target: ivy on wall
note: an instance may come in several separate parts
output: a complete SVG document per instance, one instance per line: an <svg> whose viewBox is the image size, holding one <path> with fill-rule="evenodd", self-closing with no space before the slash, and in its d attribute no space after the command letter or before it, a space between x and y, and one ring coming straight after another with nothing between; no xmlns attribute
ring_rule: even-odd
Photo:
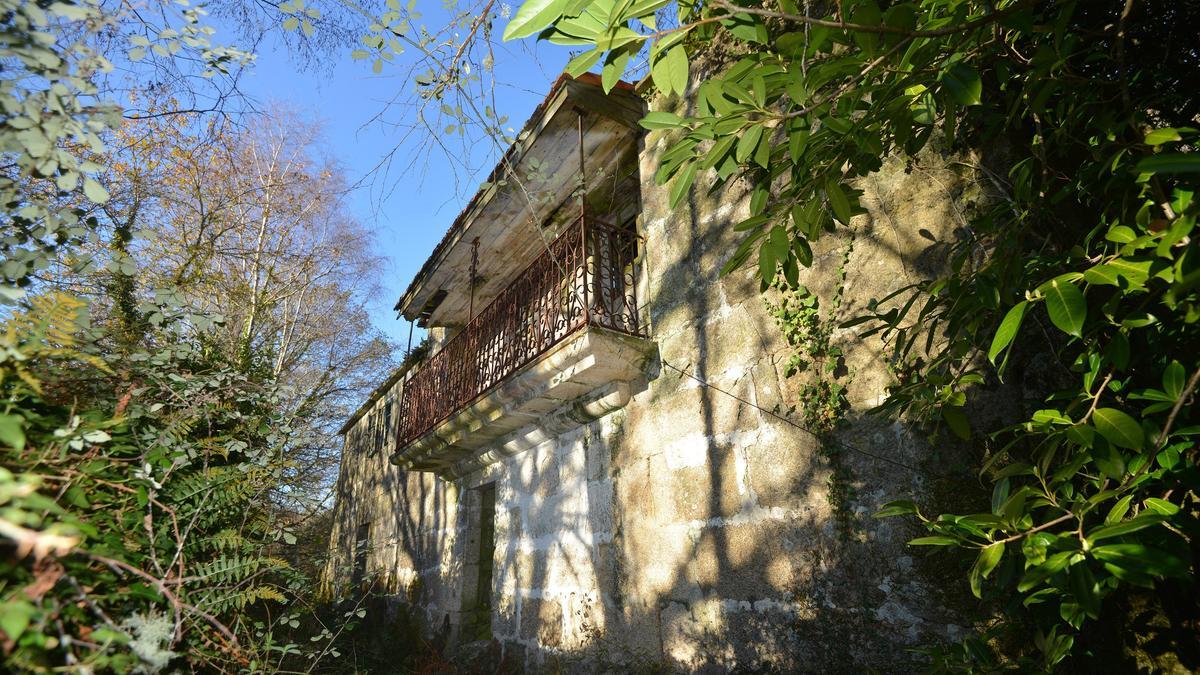
<svg viewBox="0 0 1200 675"><path fill-rule="evenodd" d="M821 439L820 452L829 464L828 499L842 537L855 537L862 527L851 505L854 495L853 474L842 458L843 448L832 436L843 423L849 407L847 389L851 375L845 371L844 353L832 340L844 296L847 267L852 253L854 240L852 233L841 255L833 288L823 311L820 296L799 282L798 269L793 265L778 271L771 285L779 296L776 302L767 302L768 310L792 352L784 367L784 376L790 378L799 376L803 379L796 389L797 404L789 409L789 414L798 412L803 427Z"/></svg>

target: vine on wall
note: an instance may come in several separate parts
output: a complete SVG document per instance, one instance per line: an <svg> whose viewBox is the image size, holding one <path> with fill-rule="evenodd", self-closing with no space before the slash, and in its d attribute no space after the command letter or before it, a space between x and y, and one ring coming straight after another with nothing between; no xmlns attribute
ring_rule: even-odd
<svg viewBox="0 0 1200 675"><path fill-rule="evenodd" d="M824 310L819 296L800 283L795 268L786 267L778 273L772 284L778 295L777 302L766 301L768 310L792 352L784 368L785 377L803 376L804 382L797 387L798 405L790 407L789 414L799 412L803 426L817 435L820 441L819 452L829 465L828 498L841 534L846 538L856 537L861 530L861 524L850 505L855 495L853 473L843 460L841 445L834 440L833 434L842 424L849 407L847 387L852 376L846 369L843 351L833 343L833 333L838 327L838 317L844 298L847 267L855 243L852 231L835 274L835 283Z"/></svg>

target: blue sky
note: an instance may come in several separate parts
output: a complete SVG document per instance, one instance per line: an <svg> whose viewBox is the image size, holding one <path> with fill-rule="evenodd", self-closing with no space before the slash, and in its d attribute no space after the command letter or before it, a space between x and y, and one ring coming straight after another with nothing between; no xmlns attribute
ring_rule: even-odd
<svg viewBox="0 0 1200 675"><path fill-rule="evenodd" d="M399 132L371 119L403 88L412 89L412 83L404 80L396 66L373 76L370 61L352 61L349 48L331 57L336 59L330 67L314 72L300 71L280 44L262 43L254 67L242 78L242 89L260 104L279 102L322 124L325 151L340 161L351 184L367 176L399 138ZM374 324L405 347L408 337L408 323L395 318L392 306L478 185L462 183L456 190L453 167L442 153L434 152L418 159L428 162L424 175L392 176L385 180L369 180L349 196L348 205L354 215L375 233L378 254L386 260L382 292L371 304ZM495 55L497 112L510 118L506 124L518 130L544 96L570 56L564 48L527 40L501 48ZM473 146L480 155L473 164L491 169L497 158L491 144L480 141ZM399 154L410 158L417 148L402 147Z"/></svg>

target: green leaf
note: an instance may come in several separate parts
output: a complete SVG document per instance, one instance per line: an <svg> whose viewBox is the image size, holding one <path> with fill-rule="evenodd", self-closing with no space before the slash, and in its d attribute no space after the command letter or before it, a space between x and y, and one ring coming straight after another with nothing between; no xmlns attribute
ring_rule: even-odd
<svg viewBox="0 0 1200 675"><path fill-rule="evenodd" d="M806 268L811 266L813 259L813 253L807 239L799 235L795 235L792 240L794 253L798 262Z"/></svg>
<svg viewBox="0 0 1200 675"><path fill-rule="evenodd" d="M982 549L969 573L969 580L971 591L977 598L981 598L981 587L982 579L987 578L999 563L1003 555L1005 545L999 541Z"/></svg>
<svg viewBox="0 0 1200 675"><path fill-rule="evenodd" d="M1148 145L1153 146L1157 146L1167 142L1182 140L1182 137L1177 129L1168 127L1153 130L1146 134L1144 142Z"/></svg>
<svg viewBox="0 0 1200 675"><path fill-rule="evenodd" d="M1116 565L1121 568L1156 577L1170 577L1186 576L1188 569L1187 561L1162 550L1138 544L1111 544L1094 547L1090 553L1099 560Z"/></svg>
<svg viewBox="0 0 1200 675"><path fill-rule="evenodd" d="M604 50L600 48L594 48L571 59L564 70L573 77L578 78L593 67L604 54Z"/></svg>
<svg viewBox="0 0 1200 675"><path fill-rule="evenodd" d="M1047 579L1069 566L1074 556L1079 555L1076 551L1063 551L1050 556L1041 564L1028 570L1018 585L1018 591L1025 592L1039 585Z"/></svg>
<svg viewBox="0 0 1200 675"><path fill-rule="evenodd" d="M693 184L697 169L695 162L689 162L684 170L675 177L670 193L670 206L672 209L676 208L686 195Z"/></svg>
<svg viewBox="0 0 1200 675"><path fill-rule="evenodd" d="M24 425L24 418L16 415L0 413L0 443L19 451L25 447L26 438L23 427Z"/></svg>
<svg viewBox="0 0 1200 675"><path fill-rule="evenodd" d="M1115 449L1111 443L1099 441L1092 446L1092 459L1104 475L1111 479L1118 481L1124 477L1126 470L1126 461L1119 451Z"/></svg>
<svg viewBox="0 0 1200 675"><path fill-rule="evenodd" d="M656 111L650 112L638 123L644 128L650 130L684 127L684 120L679 116L673 113Z"/></svg>
<svg viewBox="0 0 1200 675"><path fill-rule="evenodd" d="M521 6L513 18L504 29L503 40L508 41L523 38L536 34L561 15L563 9L567 3L567 0L527 0Z"/></svg>
<svg viewBox="0 0 1200 675"><path fill-rule="evenodd" d="M663 59L667 78L670 83L670 89L681 95L686 93L689 75L689 64L685 48L681 45L677 45L668 50Z"/></svg>
<svg viewBox="0 0 1200 675"><path fill-rule="evenodd" d="M935 102L931 94L924 85L919 84L905 89L905 94L911 98L910 109L912 113L913 122L920 125L927 126L934 124L936 117L936 107Z"/></svg>
<svg viewBox="0 0 1200 675"><path fill-rule="evenodd" d="M1131 449L1140 449L1144 443L1144 433L1137 421L1127 414L1114 408L1097 408L1093 415L1093 423L1099 433L1107 440L1115 446Z"/></svg>
<svg viewBox="0 0 1200 675"><path fill-rule="evenodd" d="M1115 225L1109 229L1104 238L1117 243L1128 243L1136 239L1136 234L1131 227L1123 225Z"/></svg>
<svg viewBox="0 0 1200 675"><path fill-rule="evenodd" d="M1042 409L1037 411L1032 415L1031 420L1036 423L1043 424L1059 424L1068 425L1073 423L1072 419L1056 409Z"/></svg>
<svg viewBox="0 0 1200 675"><path fill-rule="evenodd" d="M765 169L770 168L770 161L771 147L769 134L764 134L758 144L755 152L753 156L754 161L760 166Z"/></svg>
<svg viewBox="0 0 1200 675"><path fill-rule="evenodd" d="M1092 542L1127 534L1157 525L1168 519L1165 515L1144 512L1130 520L1102 526L1094 529L1087 534L1087 539Z"/></svg>
<svg viewBox="0 0 1200 675"><path fill-rule="evenodd" d="M287 31L292 31L296 30L299 26L299 18L293 16L286 19L282 24L282 28Z"/></svg>
<svg viewBox="0 0 1200 675"><path fill-rule="evenodd" d="M764 184L757 184L752 191L750 202L750 213L755 216L759 216L763 215L764 210L769 198L769 192L768 187Z"/></svg>
<svg viewBox="0 0 1200 675"><path fill-rule="evenodd" d="M38 613L38 609L29 602L15 599L0 603L0 626L8 640L15 643L21 636L29 625L33 616Z"/></svg>
<svg viewBox="0 0 1200 675"><path fill-rule="evenodd" d="M760 125L752 125L744 131L738 141L735 151L735 159L739 162L743 162L750 157L758 145L762 137L764 128Z"/></svg>
<svg viewBox="0 0 1200 675"><path fill-rule="evenodd" d="M1051 321L1060 329L1067 333L1078 337L1082 337L1082 327L1086 318L1087 310L1086 300L1082 292L1073 284L1056 278L1050 282L1045 289L1045 300Z"/></svg>
<svg viewBox="0 0 1200 675"><path fill-rule="evenodd" d="M971 430L969 422L961 407L949 406L942 406L941 413L943 418L955 435L964 440L968 440L971 435Z"/></svg>
<svg viewBox="0 0 1200 675"><path fill-rule="evenodd" d="M753 250L753 246L756 241L763 236L762 230L758 230L743 239L730 257L722 266L720 273L722 277L741 267L749 258Z"/></svg>
<svg viewBox="0 0 1200 675"><path fill-rule="evenodd" d="M1105 524L1112 524L1121 521L1127 513L1134 495L1127 495L1115 503L1105 518Z"/></svg>
<svg viewBox="0 0 1200 675"><path fill-rule="evenodd" d="M953 66L942 75L941 80L942 84L957 103L966 106L977 105L981 103L982 84L979 74L972 68L962 63Z"/></svg>
<svg viewBox="0 0 1200 675"><path fill-rule="evenodd" d="M845 135L853 129L853 124L850 120L829 116L821 119L822 124L838 134Z"/></svg>
<svg viewBox="0 0 1200 675"><path fill-rule="evenodd" d="M42 157L46 155L50 152L52 145L51 141L44 135L40 129L29 129L19 134L22 144L29 155L36 158Z"/></svg>
<svg viewBox="0 0 1200 675"><path fill-rule="evenodd" d="M84 182L84 192L88 199L97 204L105 204L109 199L109 194L107 190L92 178L86 178Z"/></svg>
<svg viewBox="0 0 1200 675"><path fill-rule="evenodd" d="M776 257L781 260L788 256L789 249L787 233L785 228L781 225L777 225L770 230L768 241Z"/></svg>
<svg viewBox="0 0 1200 675"><path fill-rule="evenodd" d="M778 259L773 246L767 241L760 246L759 253L759 274L764 283L770 283L775 277Z"/></svg>
<svg viewBox="0 0 1200 675"><path fill-rule="evenodd" d="M1010 309L1003 318L988 351L988 358L994 364L998 355L1010 344L1018 332L1028 305L1028 301L1022 301Z"/></svg>
<svg viewBox="0 0 1200 675"><path fill-rule="evenodd" d="M1135 168L1135 172L1145 174L1163 174L1200 173L1200 153L1164 153L1140 160Z"/></svg>
<svg viewBox="0 0 1200 675"><path fill-rule="evenodd" d="M727 135L718 139L700 163L700 168L706 170L711 168L721 161L734 145L738 138L732 135Z"/></svg>
<svg viewBox="0 0 1200 675"><path fill-rule="evenodd" d="M759 18L752 15L740 14L735 14L730 18L721 21L722 25L735 37L746 42L765 44L769 37L765 27Z"/></svg>
<svg viewBox="0 0 1200 675"><path fill-rule="evenodd" d="M1163 499L1151 497L1144 500L1146 507L1160 514L1167 516L1172 516L1176 514L1180 511L1180 507L1175 504Z"/></svg>
<svg viewBox="0 0 1200 675"><path fill-rule="evenodd" d="M1164 371L1162 378L1164 392L1173 400L1178 399L1182 394L1184 386L1186 375L1184 367L1177 361L1172 361Z"/></svg>
<svg viewBox="0 0 1200 675"><path fill-rule="evenodd" d="M919 510L915 502L908 500L896 500L883 505L881 509L872 517L877 518L882 518L906 515L919 515Z"/></svg>
<svg viewBox="0 0 1200 675"><path fill-rule="evenodd" d="M928 536L917 538L909 541L907 545L917 546L926 545L943 546L956 545L960 542L955 538L944 536Z"/></svg>
<svg viewBox="0 0 1200 675"><path fill-rule="evenodd" d="M627 66L631 58L630 51L622 49L618 51L610 53L609 58L603 68L601 81L604 93L609 93L619 80L624 73Z"/></svg>
<svg viewBox="0 0 1200 675"><path fill-rule="evenodd" d="M1100 607L1099 589L1093 574L1086 563L1072 565L1069 575L1070 587L1075 599L1089 617L1098 619Z"/></svg>
<svg viewBox="0 0 1200 675"><path fill-rule="evenodd" d="M850 204L838 181L831 179L826 182L825 189L827 197L834 214L841 223L848 224L852 216L852 212Z"/></svg>

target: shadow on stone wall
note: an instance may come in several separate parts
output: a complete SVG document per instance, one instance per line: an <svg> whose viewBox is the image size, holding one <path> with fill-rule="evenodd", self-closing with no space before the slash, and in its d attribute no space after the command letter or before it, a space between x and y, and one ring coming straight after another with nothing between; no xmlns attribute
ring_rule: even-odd
<svg viewBox="0 0 1200 675"><path fill-rule="evenodd" d="M902 520L873 520L870 515L892 498L917 498L925 503L971 502L981 489L954 470L974 464L969 449L943 440L931 446L921 432L862 413L880 400L892 378L886 366L889 345L838 330L833 337L845 351L851 410L835 437L850 449L841 455L850 492L842 498L857 527L839 528L830 481L832 468L816 437L777 417L797 402L806 374L787 379L782 372L790 352L765 307L754 270L716 275L738 242L733 229L747 201L736 186L713 194L694 189L684 209L668 209L663 189L646 186L642 194L650 290L646 307L661 360L625 409L566 434L552 448L536 447L459 482L454 488L428 474L384 473L374 500L364 490L338 501L350 505L340 522L395 520L374 544L375 568L383 570L386 588L421 609L424 631L446 635L463 608L463 573L471 511L463 508L467 491L492 480L497 482L496 547L492 629L505 642L496 654L534 670L601 668L606 662L630 670L756 670L847 672L912 670L915 658L905 648L956 639L965 629L962 608L975 606L961 581L966 561L945 556L930 560L904 545L916 532ZM860 311L870 299L937 273L965 221L955 203L974 194L963 175L939 160L913 174L896 162L864 181L866 214L854 220L855 246L847 270L845 312ZM817 295L828 300L846 240L830 234L815 246L816 261L802 281ZM663 139L659 134L643 156L642 176L650 176Z"/></svg>
<svg viewBox="0 0 1200 675"><path fill-rule="evenodd" d="M635 399L623 421L621 441L612 446L619 559L616 588L604 606L613 630L603 641L604 656L689 670L758 668L845 672L912 667L906 648L959 637L966 590L947 586L962 578L957 559L930 564L903 546L915 531L901 521L875 521L869 516L890 499L919 496L929 502L951 472L930 467L930 458L966 467L964 448L943 441L931 449L920 432L861 414L881 397L888 382L886 345L839 334L850 368L854 408L836 437L855 448L843 457L854 482L849 505L860 527L854 535L838 530L830 509L830 468L815 437L768 414L794 404L803 375L792 381L781 374L788 352L763 304L753 270L718 279L716 272L737 244L731 229L745 195L698 195L694 190L686 208L672 213L662 204L648 204L646 220L668 223L647 240L687 242L677 258L655 274L650 311L665 366L646 394ZM881 189L877 176L871 213L855 221L857 241L847 280L847 309L861 309L869 299L936 273L944 265L950 240L962 233L941 188L929 189L929 180L899 205L893 202L918 179L896 178ZM828 300L844 240L833 235L824 239L804 283ZM680 436L705 439L700 452L672 450ZM895 218L918 237L901 240ZM958 485L956 499L980 490ZM679 369L714 386L702 386Z"/></svg>

